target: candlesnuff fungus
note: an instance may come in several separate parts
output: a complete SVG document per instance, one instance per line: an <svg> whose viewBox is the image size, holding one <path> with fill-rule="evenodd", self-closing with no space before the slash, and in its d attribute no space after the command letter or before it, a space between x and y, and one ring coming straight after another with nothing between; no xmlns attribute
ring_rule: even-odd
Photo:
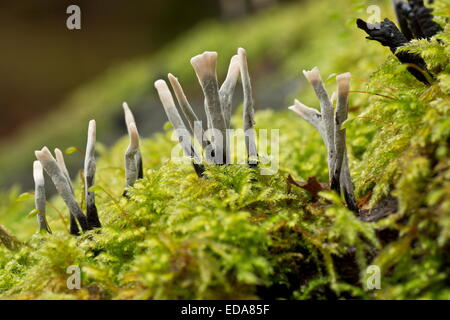
<svg viewBox="0 0 450 320"><path fill-rule="evenodd" d="M36 158L40 161L44 169L51 178L59 194L63 199L69 209L71 215L75 217L80 225L83 231L87 231L91 229L89 225L86 217L83 213L74 196L70 184L69 180L68 180L58 164L51 154L47 147L45 147L41 150L35 151Z"/></svg>
<svg viewBox="0 0 450 320"><path fill-rule="evenodd" d="M139 148L139 134L137 130L136 124L134 122L130 122L128 126L129 128L129 132L130 142L128 147L125 153L125 165L126 183L126 187L130 187L133 186L138 177L138 164L136 155L137 155ZM127 193L125 190L124 194L126 197Z"/></svg>
<svg viewBox="0 0 450 320"><path fill-rule="evenodd" d="M131 131L130 127L131 123L136 123L134 116L126 102L123 102L123 107L125 116L125 120L127 128L127 129L129 136ZM143 176L143 168L142 155L139 146L138 147L135 157L137 165L137 173L138 171L137 178L142 180Z"/></svg>
<svg viewBox="0 0 450 320"><path fill-rule="evenodd" d="M212 135L216 164L227 164L227 147L228 139L227 126L224 112L219 94L219 89L216 72L217 52L205 52L190 59L190 62L197 76L205 97L205 110L208 120L208 125L209 129L212 129Z"/></svg>
<svg viewBox="0 0 450 320"><path fill-rule="evenodd" d="M257 166L258 162L258 157L255 140L253 100L251 83L248 68L248 66L245 49L239 47L238 52L240 67L241 78L242 82L244 99L244 108L243 117L245 137L245 141L247 152L247 160L248 164L252 167Z"/></svg>
<svg viewBox="0 0 450 320"><path fill-rule="evenodd" d="M95 193L89 190L94 184L95 180L96 166L95 152L96 136L96 123L94 119L89 122L88 132L87 143L85 155L84 170L85 189L86 203L86 211L87 219L88 223L91 228L100 228L101 224L98 215L97 209L95 203Z"/></svg>
<svg viewBox="0 0 450 320"><path fill-rule="evenodd" d="M417 54L406 52L397 52L397 49L407 43L412 39L429 38L441 31L441 27L435 22L432 19L431 9L424 6L423 0L408 0L408 3L400 0L393 0L394 7L401 31L397 27L392 21L386 18L382 21L376 24L370 24L365 22L361 19L357 19L357 26L368 34L367 39L377 41L383 45L389 47L392 53L397 57L400 62L410 65L406 68L414 77L425 84L430 84L429 78L432 79L432 75L427 69L426 64L422 58Z"/></svg>
<svg viewBox="0 0 450 320"><path fill-rule="evenodd" d="M205 150L210 150L206 154L207 159L208 163L212 163L214 160L214 152L213 147L211 143L208 138L204 136L203 128L201 122L193 110L183 90L181 85L176 77L169 73L168 78L175 93L176 98L184 115L188 122L190 131L191 133L202 147Z"/></svg>
<svg viewBox="0 0 450 320"><path fill-rule="evenodd" d="M57 148L55 148L55 152L56 160L61 170L65 176L67 180L72 193L75 196L74 190L72 185L70 176L66 166L65 163L63 154L61 150ZM75 235L79 235L80 231L77 223L75 218L71 213L70 215L70 234Z"/></svg>
<svg viewBox="0 0 450 320"><path fill-rule="evenodd" d="M219 90L219 94L227 128L230 128L230 124L232 112L232 101L235 90L236 85L240 74L240 65L241 67L240 59L238 55L234 55L231 59L227 75Z"/></svg>
<svg viewBox="0 0 450 320"><path fill-rule="evenodd" d="M348 73L342 74L337 76L338 89L336 97L337 102L336 111L334 111L332 100L329 98L321 78L318 67L314 67L311 71L303 71L305 76L312 86L320 103L320 112L315 109L310 108L296 100L294 105L288 108L298 114L319 131L327 149L328 157L329 181L331 189L337 191L338 193L343 192L345 200L349 209L353 211L357 211L356 202L354 196L353 186L350 175L348 164L346 145L346 134L345 129L341 129L342 123L347 119L348 109L349 84L351 75Z"/></svg>
<svg viewBox="0 0 450 320"><path fill-rule="evenodd" d="M162 103L166 114L169 120L173 126L179 142L183 149L184 153L186 157L192 158L192 162L194 169L199 177L201 177L205 170L204 166L201 163L201 159L194 146L191 141L191 137L180 115L177 110L171 93L168 87L166 82L163 80L157 80L154 85L158 93L160 99Z"/></svg>
<svg viewBox="0 0 450 320"><path fill-rule="evenodd" d="M249 166L257 166L258 160L255 139L253 102L251 84L249 75L245 50L240 48L237 54L231 58L226 79L219 88L216 72L217 52L205 52L194 57L190 60L198 79L205 97L204 104L208 129L205 137L201 124L187 99L177 78L170 73L168 77L176 96L179 105L188 123L188 131L177 109L171 93L165 81L159 80L154 83L168 118L177 133L184 150L185 155L194 159L194 167L197 172L203 173L204 167L198 165L201 159L191 142L189 135L189 131L202 147L205 154L207 163L213 163L218 165L230 163L231 159L229 133L232 110L232 101L239 74L242 78L244 98L244 128L248 162ZM212 141L208 140L211 135Z"/></svg>
<svg viewBox="0 0 450 320"><path fill-rule="evenodd" d="M37 216L39 228L39 232L45 232L52 233L50 228L48 225L46 218L46 201L45 186L45 182L43 172L43 167L39 161L33 161L33 175L35 186L35 207L37 211Z"/></svg>

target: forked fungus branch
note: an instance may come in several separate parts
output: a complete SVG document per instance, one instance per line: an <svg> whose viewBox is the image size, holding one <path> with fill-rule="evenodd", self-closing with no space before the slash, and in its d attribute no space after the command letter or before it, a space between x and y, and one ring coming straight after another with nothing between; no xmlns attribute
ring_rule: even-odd
<svg viewBox="0 0 450 320"><path fill-rule="evenodd" d="M339 74L336 79L338 87L336 99L337 100L336 111L334 110L333 105L334 97L330 99L322 81L318 68L316 67L309 71L303 71L303 73L313 88L320 103L320 111L309 107L296 100L294 105L288 108L298 114L319 131L327 149L330 188L340 193L342 191L348 207L351 211L357 211L356 202L354 196L353 186L350 175L348 164L346 145L346 134L345 129L341 129L342 123L347 119L348 109L348 99L351 73Z"/></svg>
<svg viewBox="0 0 450 320"><path fill-rule="evenodd" d="M208 164L222 165L231 163L231 156L229 130L231 126L232 102L239 74L242 80L244 99L244 112L243 116L245 137L247 152L247 163L254 168L258 163L258 158L255 139L253 101L251 83L247 64L246 51L240 47L237 54L231 58L226 78L219 89L216 71L217 57L217 52L205 52L193 57L190 61L196 74L204 95L204 105L207 121L207 130L204 132L199 118L193 110L177 78L169 73L168 77L178 102L180 108L188 124L189 131L187 130L183 120L175 104L172 94L164 80L159 80L154 83L167 116L177 133L180 142L183 146L185 155L192 158L196 172L201 177L205 168L201 164L203 154ZM199 153L191 141L191 134L203 149L203 153Z"/></svg>

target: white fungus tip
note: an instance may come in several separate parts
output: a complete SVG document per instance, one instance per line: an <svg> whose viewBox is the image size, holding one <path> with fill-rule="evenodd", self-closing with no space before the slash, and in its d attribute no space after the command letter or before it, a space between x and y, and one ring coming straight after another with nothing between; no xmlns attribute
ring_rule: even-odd
<svg viewBox="0 0 450 320"><path fill-rule="evenodd" d="M315 67L309 71L305 70L303 70L303 73L308 82L313 83L317 82L322 81L319 70L319 69L317 66Z"/></svg>
<svg viewBox="0 0 450 320"><path fill-rule="evenodd" d="M64 157L62 152L59 148L55 148L54 152L55 152L56 161L61 170L68 176L69 176L68 170L67 169L65 163Z"/></svg>
<svg viewBox="0 0 450 320"><path fill-rule="evenodd" d="M137 149L139 146L139 134L135 123L133 122L131 122L129 126L130 130L130 134L129 132L130 138L130 147L133 149Z"/></svg>
<svg viewBox="0 0 450 320"><path fill-rule="evenodd" d="M346 73L345 73L337 75L336 80L337 81L339 94L348 94L349 88L350 86L351 74L352 73L348 72Z"/></svg>
<svg viewBox="0 0 450 320"><path fill-rule="evenodd" d="M166 82L167 81L161 80L157 80L154 84L159 96L162 103L165 108L168 107L175 106L175 104L172 95Z"/></svg>
<svg viewBox="0 0 450 320"><path fill-rule="evenodd" d="M168 74L168 78L172 87L173 91L174 91L176 96L178 100L185 98L185 96L182 88L180 82L179 84L178 78L177 78L170 73Z"/></svg>
<svg viewBox="0 0 450 320"><path fill-rule="evenodd" d="M172 73L168 73L168 77L170 81L175 80L177 80L177 76L176 78Z"/></svg>
<svg viewBox="0 0 450 320"><path fill-rule="evenodd" d="M351 73L349 72L341 74L340 74L336 76L336 79L338 83L343 82L349 82L351 78Z"/></svg>
<svg viewBox="0 0 450 320"><path fill-rule="evenodd" d="M130 109L128 104L127 102L123 102L123 108L125 117L125 121L127 128L128 132L129 130L129 125L131 122L135 122L134 116Z"/></svg>
<svg viewBox="0 0 450 320"><path fill-rule="evenodd" d="M91 120L89 121L88 132L88 138L95 139L96 137L96 122L95 120Z"/></svg>
<svg viewBox="0 0 450 320"><path fill-rule="evenodd" d="M64 163L64 159L62 151L58 148L55 148L54 150L56 158L56 161L59 163Z"/></svg>
<svg viewBox="0 0 450 320"><path fill-rule="evenodd" d="M44 182L43 168L41 162L37 160L33 162L33 177L36 184L43 184Z"/></svg>
<svg viewBox="0 0 450 320"><path fill-rule="evenodd" d="M173 74L169 73L168 76L169 81L174 90L175 90L177 89L175 88L180 86L180 84L177 77L176 78Z"/></svg>
<svg viewBox="0 0 450 320"><path fill-rule="evenodd" d="M296 98L294 101L294 105L288 107L288 109L303 117L305 117L306 114L310 112L314 112L313 109L310 108L305 105L298 100Z"/></svg>
<svg viewBox="0 0 450 320"><path fill-rule="evenodd" d="M50 161L55 160L51 154L51 153L47 147L46 146L39 150L35 151L36 158L40 161Z"/></svg>
<svg viewBox="0 0 450 320"><path fill-rule="evenodd" d="M165 87L167 87L167 85L165 81L161 79L154 81L154 87L158 90L160 90L164 88Z"/></svg>
<svg viewBox="0 0 450 320"><path fill-rule="evenodd" d="M295 100L294 103L294 105L289 106L288 109L298 114L302 114L301 113L300 109L302 104L297 100Z"/></svg>
<svg viewBox="0 0 450 320"><path fill-rule="evenodd" d="M211 76L216 76L216 65L218 53L214 52L207 51L203 53L195 56L191 58L190 62L194 69L199 79L203 79L204 77Z"/></svg>
<svg viewBox="0 0 450 320"><path fill-rule="evenodd" d="M240 59L239 55L234 55L231 59L229 66L227 77L227 78L232 77L236 77L239 75L240 65Z"/></svg>

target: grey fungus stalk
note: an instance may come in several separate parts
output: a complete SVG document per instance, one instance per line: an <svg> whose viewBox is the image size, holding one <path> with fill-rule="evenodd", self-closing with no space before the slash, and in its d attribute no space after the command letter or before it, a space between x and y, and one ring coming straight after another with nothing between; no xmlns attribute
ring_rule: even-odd
<svg viewBox="0 0 450 320"><path fill-rule="evenodd" d="M177 109L171 93L168 87L166 82L163 80L157 80L154 84L166 114L174 129L177 136L179 142L183 149L185 156L191 158L194 169L199 177L203 176L205 169L201 162L201 158L195 149L194 145L192 144L191 137Z"/></svg>
<svg viewBox="0 0 450 320"><path fill-rule="evenodd" d="M247 61L246 52L243 48L239 48L238 52L240 67L241 78L242 82L244 98L244 110L243 117L245 137L245 142L247 150L247 161L250 167L256 167L258 163L258 156L257 152L255 135L254 124L254 104L253 100L251 83L248 69L248 65Z"/></svg>
<svg viewBox="0 0 450 320"><path fill-rule="evenodd" d="M217 52L208 52L208 51L193 57L190 61L193 68L196 74L203 91L205 98L205 112L206 112L209 124L209 129L212 129L212 135L216 164L226 164L228 152L227 147L228 141L227 136L228 134L226 121L220 97L216 71L217 56Z"/></svg>
<svg viewBox="0 0 450 320"><path fill-rule="evenodd" d="M130 142L125 154L125 165L126 183L126 187L132 187L135 183L138 178L138 164L136 160L136 155L139 149L139 135L135 123L131 122L129 125L129 130ZM123 195L127 196L127 191L125 191Z"/></svg>
<svg viewBox="0 0 450 320"><path fill-rule="evenodd" d="M329 98L322 81L317 66L312 71L304 71L304 75L313 87L320 103L321 112L308 107L297 100L294 105L288 108L300 116L318 130L327 148L329 176L330 188L340 193L342 189L346 203L349 209L357 212L357 208L348 163L346 144L346 130L340 127L347 118L348 112L348 100L351 74L347 72L336 77L338 87L337 93L333 95L332 99ZM333 108L333 101L337 100L336 111Z"/></svg>
<svg viewBox="0 0 450 320"><path fill-rule="evenodd" d="M238 55L234 55L231 59L227 75L219 90L219 94L227 128L230 128L231 124L230 124L232 112L232 101L235 89L240 73L240 58Z"/></svg>
<svg viewBox="0 0 450 320"><path fill-rule="evenodd" d="M34 161L33 166L33 175L35 186L35 207L37 211L37 216L39 228L39 232L45 232L52 233L46 219L46 201L45 186L45 182L43 172L43 167L39 161Z"/></svg>
<svg viewBox="0 0 450 320"><path fill-rule="evenodd" d="M86 217L83 213L80 207L76 201L69 183L65 175L56 161L51 154L47 147L45 147L41 150L35 151L36 158L39 160L45 170L52 180L59 194L63 199L69 209L71 215L75 217L80 225L83 231L87 231L91 229L87 221Z"/></svg>
<svg viewBox="0 0 450 320"><path fill-rule="evenodd" d="M348 207L353 211L357 211L356 201L354 197L354 189L349 170L346 143L346 129L341 127L343 123L347 120L348 114L348 109L350 86L351 74L349 73L339 74L336 78L337 84L337 100L335 116L335 138L336 160L334 170L334 176L335 180L339 179L339 185L335 186L336 190L342 190Z"/></svg>
<svg viewBox="0 0 450 320"><path fill-rule="evenodd" d="M305 77L312 86L319 101L320 105L320 111L322 118L321 122L323 138L327 147L328 157L329 177L331 182L333 169L336 157L335 155L334 140L334 113L332 103L325 88L318 69L319 68L315 67L310 71L303 70L303 73Z"/></svg>
<svg viewBox="0 0 450 320"><path fill-rule="evenodd" d="M244 48L239 48L237 54L231 58L225 80L219 88L216 71L217 53L208 51L202 53L191 58L190 62L196 74L204 95L204 106L207 122L207 129L204 133L201 122L193 110L177 78L169 73L168 77L178 102L180 108L188 124L188 132L174 102L172 95L165 81L159 80L154 83L169 120L176 130L180 142L186 155L194 159L194 166L199 176L203 175L204 167L200 163L202 159L198 156L194 147L190 142L189 131L201 146L207 163L219 165L231 163L231 146L230 133L233 98L239 76L242 78L244 101L244 115L243 113L245 139L247 151L247 162L250 167L256 167L258 163L258 157L256 145L256 135L254 127L254 104L246 54Z"/></svg>
<svg viewBox="0 0 450 320"><path fill-rule="evenodd" d="M94 119L89 122L88 132L87 143L85 155L84 170L85 189L86 205L86 211L87 219L88 223L91 228L100 228L101 224L98 215L97 208L95 204L95 193L89 189L94 186L95 181L96 165L95 153L96 137L96 123Z"/></svg>
<svg viewBox="0 0 450 320"><path fill-rule="evenodd" d="M195 113L190 104L183 90L181 85L176 77L169 72L168 78L176 97L181 110L185 117L188 123L190 132L202 147L206 151L210 150L210 152L204 152L208 163L214 163L214 152L213 147L211 143L208 138L204 135L204 131L201 122Z"/></svg>
<svg viewBox="0 0 450 320"><path fill-rule="evenodd" d="M63 154L61 150L57 148L54 149L57 163L67 180L72 193L75 197L75 195L73 187L69 173L65 164L64 158ZM70 234L75 235L80 235L80 231L77 222L75 218L71 213L70 215Z"/></svg>
<svg viewBox="0 0 450 320"><path fill-rule="evenodd" d="M127 128L128 133L130 136L130 127L131 123L136 123L134 116L126 102L123 102L123 107L125 116L125 120ZM138 171L137 177L138 179L142 179L144 174L143 173L143 165L142 156L139 146L135 156L135 157L137 165L137 173Z"/></svg>

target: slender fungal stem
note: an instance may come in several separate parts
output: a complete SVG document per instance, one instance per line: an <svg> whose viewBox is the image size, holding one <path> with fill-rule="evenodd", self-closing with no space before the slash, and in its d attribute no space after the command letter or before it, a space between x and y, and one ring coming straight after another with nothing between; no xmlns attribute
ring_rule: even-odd
<svg viewBox="0 0 450 320"><path fill-rule="evenodd" d="M243 118L244 126L245 140L247 151L247 158L248 164L252 167L258 166L258 157L256 145L256 136L254 128L254 106L252 92L252 88L248 68L248 66L245 49L239 47L238 52L240 66L240 70L243 88L244 102L244 107Z"/></svg>
<svg viewBox="0 0 450 320"><path fill-rule="evenodd" d="M227 127L219 93L216 71L217 53L215 52L204 52L204 53L193 57L190 62L195 71L205 96L205 109L208 119L209 130L212 129L213 142L215 153L216 164L223 164L227 163L227 156L229 153L227 150Z"/></svg>
<svg viewBox="0 0 450 320"><path fill-rule="evenodd" d="M126 102L123 102L123 106L128 134L130 135L130 124L133 123L137 124L136 123L134 116ZM138 174L138 179L142 179L144 174L143 173L143 166L142 155L140 149L139 147L135 157L136 158Z"/></svg>
<svg viewBox="0 0 450 320"><path fill-rule="evenodd" d="M46 219L46 201L45 186L45 182L43 172L43 167L39 161L34 161L33 166L33 176L35 184L35 207L38 211L37 215L39 228L39 232L45 232L52 233Z"/></svg>
<svg viewBox="0 0 450 320"><path fill-rule="evenodd" d="M88 223L91 228L100 228L101 226L100 220L99 220L97 208L95 204L95 193L88 190L93 186L95 182L96 164L95 154L96 134L96 123L94 119L89 122L88 132L87 143L85 155L84 170L85 187L86 207L86 211L87 219Z"/></svg>
<svg viewBox="0 0 450 320"><path fill-rule="evenodd" d="M171 93L168 87L166 82L163 80L157 80L154 85L158 93L160 99L164 108L166 114L174 129L180 143L183 149L185 156L192 158L194 168L198 176L201 177L205 169L201 163L201 159L194 147L191 141L191 137L176 107Z"/></svg>
<svg viewBox="0 0 450 320"><path fill-rule="evenodd" d="M317 130L318 130L325 144L326 144L326 133L325 129L323 125L322 117L320 113L320 112L315 109L309 107L297 100L295 100L295 104L292 106L288 108L300 116L309 123Z"/></svg>
<svg viewBox="0 0 450 320"><path fill-rule="evenodd" d="M336 160L334 168L333 178L331 182L331 189L338 191L343 190L345 198L349 208L354 211L356 210L356 202L354 197L353 186L348 166L348 162L346 144L346 129L341 129L341 126L348 116L348 108L350 84L351 74L349 73L339 74L336 78L337 84L337 101L335 117L335 138Z"/></svg>
<svg viewBox="0 0 450 320"><path fill-rule="evenodd" d="M328 163L330 188L340 193L342 189L346 203L349 209L356 212L357 208L348 163L346 144L346 130L341 127L348 115L348 102L351 74L347 73L339 75L336 78L338 85L337 93L333 95L330 101L324 87L319 73L317 67L310 71L304 71L305 76L312 85L320 102L321 113L314 109L310 108L296 100L294 105L288 108L303 118L315 128L318 130L328 150ZM333 102L336 100L336 113L333 109Z"/></svg>
<svg viewBox="0 0 450 320"><path fill-rule="evenodd" d="M169 73L168 78L173 89L179 105L181 109L187 120L190 129L192 134L194 133L194 123L199 120L197 116L191 106L183 90L181 85L176 77Z"/></svg>
<svg viewBox="0 0 450 320"><path fill-rule="evenodd" d="M345 129L340 128L343 122L347 119L348 111L348 101L351 73L347 73L336 76L337 84L337 102L335 116L335 149L336 153L335 164L333 170L330 186L332 190L336 190L339 194L340 190L340 179L341 169L343 161L346 144L346 133Z"/></svg>
<svg viewBox="0 0 450 320"><path fill-rule="evenodd" d="M208 150L212 148L211 143L208 138L204 136L204 131L200 121L191 106L183 90L181 85L176 77L169 73L168 76L169 80L174 91L179 105L184 115L188 122L190 131L191 133L202 147L204 150ZM214 155L207 151L205 154L208 163L213 163L214 159Z"/></svg>
<svg viewBox="0 0 450 320"><path fill-rule="evenodd" d="M320 103L321 114L326 137L326 143L328 154L329 180L331 181L332 175L333 170L335 162L335 150L334 137L335 133L334 126L334 113L332 104L325 89L323 82L320 75L319 69L315 67L310 71L303 71L304 75L313 88Z"/></svg>
<svg viewBox="0 0 450 320"><path fill-rule="evenodd" d="M130 142L125 154L125 163L126 183L126 187L132 187L136 181L138 177L138 164L136 160L136 155L139 149L139 135L135 123L131 122L129 125L129 130ZM124 194L126 197L126 190Z"/></svg>
<svg viewBox="0 0 450 320"><path fill-rule="evenodd" d="M68 207L70 212L78 221L83 231L91 230L87 222L87 219L76 201L66 177L59 166L56 161L51 154L47 147L45 147L41 150L35 151L36 158L40 161L43 167L47 173L51 178L58 192Z"/></svg>
<svg viewBox="0 0 450 320"><path fill-rule="evenodd" d="M240 59L238 55L234 55L231 59L229 66L228 72L225 80L221 86L219 92L219 94L227 128L231 128L231 123L230 125L231 120L232 110L232 100L237 82L240 72Z"/></svg>
<svg viewBox="0 0 450 320"><path fill-rule="evenodd" d="M64 158L63 154L61 150L57 148L54 149L57 163L67 180L72 193L75 197L75 194L71 180L69 173L65 164ZM75 235L81 235L79 227L75 218L71 213L69 218L70 224L70 234Z"/></svg>

